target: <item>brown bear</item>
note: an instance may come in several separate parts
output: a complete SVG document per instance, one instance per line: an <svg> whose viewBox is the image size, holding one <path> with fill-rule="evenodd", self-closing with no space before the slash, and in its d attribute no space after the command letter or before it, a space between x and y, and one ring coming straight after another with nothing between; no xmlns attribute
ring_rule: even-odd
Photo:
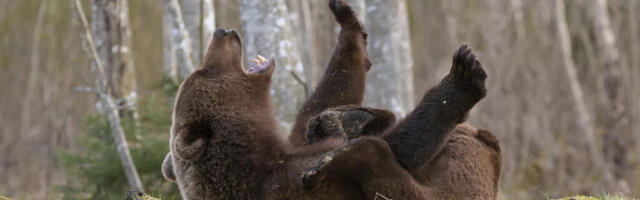
<svg viewBox="0 0 640 200"><path fill-rule="evenodd" d="M271 107L268 90L275 63L269 59L246 71L242 67L242 48L240 36L234 31L217 30L201 67L181 84L176 100L171 133L171 150L163 164L163 172L168 179L177 180L183 199L369 199L376 192L398 198L418 198L435 197L436 191L446 191L427 184L427 180L413 177L425 168L418 162L405 162L395 157L412 156L401 150L392 151L386 142L403 141L392 137L381 139L374 134L357 138L342 146L347 139L338 137L321 138L313 144L307 143L305 133L307 120L328 108L350 104L360 105L364 88L364 75L370 66L366 52L366 33L349 6L341 0L331 0L330 7L342 28L338 44L322 81L310 99L304 104L289 141L279 137ZM359 129L375 131L359 131L365 136L373 132L391 136L425 131L421 120L410 121L414 118L424 119L423 112L429 113L429 106L419 106L412 117L387 130L385 124L373 123L373 127L367 126L344 126L353 134ZM417 144L397 145L398 148L415 148L415 155L425 162L432 163L447 149L438 151L445 139L436 139L441 143L433 142L426 148ZM442 133L453 120L459 122L456 109L465 113L469 110L463 108L453 108L451 117L444 116L442 123L435 123L440 127L434 131L419 132L444 138L450 134ZM305 184L314 186L312 190L304 190L301 175L309 168L315 165L319 159L323 164L313 167L318 173L307 173ZM436 120L445 109L435 109L436 115L430 115L425 119ZM478 77L457 72L453 75L463 75L461 80L473 80ZM477 100L449 100L473 106ZM475 91L463 89L455 92L463 93L467 92L473 96ZM359 160L369 157L380 162L375 163ZM356 159L339 161L342 154ZM468 98L464 93L445 97ZM362 122L373 122L379 118L363 118ZM333 162L323 153L336 154ZM433 168L432 170L459 172L454 169L443 169ZM478 166L488 168L479 159ZM364 168L348 169L357 165ZM342 169L335 172L331 169Z"/></svg>
<svg viewBox="0 0 640 200"><path fill-rule="evenodd" d="M381 197L389 199L497 199L500 170L501 164L500 149L494 136L485 130L478 130L466 124L460 124L449 134L449 138L433 160L410 172L397 163L393 154L388 144L378 137L370 136L364 136L350 141L336 150L329 152L313 167L308 170L303 177L303 186L311 192L318 190L318 185L334 184L339 180L357 185L365 199L375 199Z"/></svg>
<svg viewBox="0 0 640 200"><path fill-rule="evenodd" d="M178 92L174 109L170 149L162 168L166 178L177 182L184 199L288 199L308 198L313 199L340 198L351 199L360 197L356 189L344 183L334 183L325 190L330 192L307 192L302 189L300 175L324 153L334 149L346 141L342 139L327 139L312 145L307 145L304 137L287 140L280 138L272 110L270 97L268 92L275 61L268 59L245 71L242 66L242 44L238 32L219 29L215 32L202 66L182 83ZM314 94L305 104L298 118L301 122L327 108L348 104L356 104L362 101L362 94L364 90L364 76L370 65L366 53L366 32L348 5L341 1L330 1L330 7L342 28L337 47L326 71L324 79ZM352 94L329 100L324 99L348 91Z"/></svg>
<svg viewBox="0 0 640 200"><path fill-rule="evenodd" d="M450 199L496 199L501 162L500 149L494 136L486 130L478 130L468 125L458 125L453 132L452 127L464 120L466 112L485 95L484 80L486 76L479 63L468 47L462 46L454 56L451 72L442 82L427 93L419 106L402 122L380 134L380 128L370 129L366 126L375 121L379 124L390 124L381 122L393 122L394 118L388 111L364 107L346 106L330 109L309 120L306 138L312 143L330 137L351 138L361 135L370 136L351 141L346 145L329 153L313 168L306 172L304 180L306 188L312 188L327 176L344 178L353 182L360 183L364 193L373 198L377 195L393 198ZM410 175L401 171L401 167L409 170ZM399 163L392 162L395 158Z"/></svg>

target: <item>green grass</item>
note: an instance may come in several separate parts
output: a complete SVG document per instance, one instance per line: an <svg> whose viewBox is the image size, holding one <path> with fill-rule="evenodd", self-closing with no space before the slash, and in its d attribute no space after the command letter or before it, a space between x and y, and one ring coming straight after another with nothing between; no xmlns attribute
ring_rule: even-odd
<svg viewBox="0 0 640 200"><path fill-rule="evenodd" d="M595 197L579 195L561 198L557 199L559 200L634 200L637 198L628 197L620 195L602 194L602 195L595 196Z"/></svg>

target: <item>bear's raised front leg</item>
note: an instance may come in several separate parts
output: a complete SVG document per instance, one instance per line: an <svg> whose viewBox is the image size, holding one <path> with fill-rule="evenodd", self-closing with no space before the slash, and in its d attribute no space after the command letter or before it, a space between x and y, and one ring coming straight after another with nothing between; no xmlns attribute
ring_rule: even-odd
<svg viewBox="0 0 640 200"><path fill-rule="evenodd" d="M366 51L367 39L366 31L364 27L357 18L355 13L348 3L342 0L330 0L329 6L341 28L337 45L323 77L313 93L305 102L298 115L289 138L290 143L294 146L300 146L306 144L305 133L307 121L314 116L329 108L346 105L360 105L363 100L366 73L371 65Z"/></svg>
<svg viewBox="0 0 640 200"><path fill-rule="evenodd" d="M384 139L389 145L399 163L408 170L411 171L419 167L424 163L432 159L445 143L446 139L453 128L458 124L464 121L465 116L474 105L486 95L486 90L484 82L487 76L480 63L467 45L462 45L453 56L453 62L449 74L437 85L427 92L420 103L414 111L407 116L404 120L384 133Z"/></svg>

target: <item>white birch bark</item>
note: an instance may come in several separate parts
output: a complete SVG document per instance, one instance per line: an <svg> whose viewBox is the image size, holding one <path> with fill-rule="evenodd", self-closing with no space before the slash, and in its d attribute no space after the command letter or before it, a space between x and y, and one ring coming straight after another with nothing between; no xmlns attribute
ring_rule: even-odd
<svg viewBox="0 0 640 200"><path fill-rule="evenodd" d="M192 72L196 69L196 65L194 63L194 55L192 51L193 50L192 41L184 22L181 6L178 0L164 0L165 3L167 3L168 9L167 10L170 14L173 29L171 32L173 43L172 47L176 54L177 72L177 76L181 79L185 78Z"/></svg>
<svg viewBox="0 0 640 200"><path fill-rule="evenodd" d="M163 68L166 75L171 78L174 83L179 84L180 81L179 72L173 39L174 32L173 19L171 12L171 1L163 1L162 3L163 11L162 15L163 31Z"/></svg>
<svg viewBox="0 0 640 200"><path fill-rule="evenodd" d="M216 21L215 13L215 9L214 5L213 0L201 0L202 4L201 9L201 28L200 32L202 33L202 37L200 43L201 50L200 59L204 58L204 53L206 53L206 50L214 32L215 32L216 26L215 19Z"/></svg>
<svg viewBox="0 0 640 200"><path fill-rule="evenodd" d="M517 39L521 42L525 40L526 34L524 18L523 11L523 5L522 0L512 0L511 3L512 8L513 12L514 23L517 37Z"/></svg>
<svg viewBox="0 0 640 200"><path fill-rule="evenodd" d="M310 84L315 86L321 79L332 55L337 42L339 27L335 21L335 18L328 7L328 1L310 1L311 13L311 18L313 37L313 48L315 52L317 65L312 68L313 79Z"/></svg>
<svg viewBox="0 0 640 200"><path fill-rule="evenodd" d="M107 115L111 131L114 138L114 142L117 146L117 150L129 185L133 190L144 192L143 186L132 158L130 154L128 146L120 120L118 111L118 107L113 97L107 76L107 72L103 60L108 60L104 57L100 57L94 41L95 41L81 5L80 0L75 0L75 6L85 30L85 36L87 40L90 52L94 60L97 76L97 88L100 99L106 107L105 112ZM101 0L94 0L94 4L93 8L94 12L98 12L98 17L102 17L107 13L105 9L109 2ZM92 27L103 28L104 30L104 20L101 20L94 15L94 20L98 19ZM109 56L109 54L102 54L105 56ZM92 30L95 32L98 30ZM101 36L105 36L103 33Z"/></svg>
<svg viewBox="0 0 640 200"><path fill-rule="evenodd" d="M120 38L120 42L117 46L117 53L120 59L119 65L124 67L124 71L121 78L121 85L120 89L122 94L122 102L131 113L130 113L134 120L136 131L139 131L140 124L139 121L139 115L137 107L137 98L138 100L137 91L137 81L135 69L136 69L135 65L134 58L131 54L132 50L132 35L129 18L129 0L120 0L116 2L116 12L117 34Z"/></svg>
<svg viewBox="0 0 640 200"><path fill-rule="evenodd" d="M98 57L103 65L105 72L105 77L108 83L104 85L109 87L110 95L116 99L119 99L122 95L119 90L120 86L120 72L121 70L119 54L114 54L112 48L117 48L120 42L118 37L115 37L118 28L114 20L114 16L116 12L116 4L115 0L93 0L92 13L91 30L95 40L95 47L98 54Z"/></svg>
<svg viewBox="0 0 640 200"><path fill-rule="evenodd" d="M572 57L571 40L566 20L565 9L563 0L555 0L554 8L555 12L555 22L564 66L575 104L575 109L577 113L579 129L584 134L591 157L598 162L602 155L599 153L593 126L591 119L591 113L587 107L577 74L575 64Z"/></svg>
<svg viewBox="0 0 640 200"><path fill-rule="evenodd" d="M135 67L133 58L130 54L131 50L131 31L129 25L129 17L128 0L94 0L93 12L92 31L95 36L97 52L105 65L104 66L111 93L115 100L117 105L127 108L126 112L120 112L120 116L130 116L133 114L135 118L137 114L135 107L135 103L137 96L136 92L137 88L135 72Z"/></svg>
<svg viewBox="0 0 640 200"><path fill-rule="evenodd" d="M31 47L31 60L27 84L24 99L24 103L22 107L22 122L20 132L25 134L29 128L31 111L30 112L31 104L31 100L33 97L37 79L40 69L40 40L42 32L43 20L47 6L47 0L41 0L41 2L38 10L35 24L33 33L33 37Z"/></svg>
<svg viewBox="0 0 640 200"><path fill-rule="evenodd" d="M555 0L555 20L562 51L563 64L567 73L572 93L575 103L580 131L584 133L587 144L588 152L590 155L591 161L598 169L603 177L603 181L607 184L611 184L614 183L614 178L612 173L609 168L604 156L600 150L601 146L596 141L595 129L591 120L591 115L586 105L581 87L578 79L575 65L572 57L571 42L565 14L564 0Z"/></svg>
<svg viewBox="0 0 640 200"><path fill-rule="evenodd" d="M245 63L251 63L249 61L259 54L270 58L274 58L276 62L275 72L272 79L271 88L270 92L274 100L278 120L281 122L281 126L288 133L292 125L297 110L301 105L304 100L304 86L297 82L291 74L291 72L300 75L305 74L295 42L290 25L287 19L287 8L284 0L263 0L259 1L249 0L241 0L241 18L243 23L245 52Z"/></svg>
<svg viewBox="0 0 640 200"><path fill-rule="evenodd" d="M634 141L626 139L630 136L625 133L629 131L628 126L630 122L625 105L625 92L623 89L623 79L620 58L620 53L616 45L616 39L611 24L606 0L592 0L592 14L596 42L599 47L603 61L604 79L604 86L608 100L610 110L607 114L608 118L606 122L605 132L603 136L603 144L606 162L613 163L614 175L621 180L617 186L619 192L628 193L630 190L628 185L622 178L628 176L632 170L628 170L630 162L627 153L628 149L634 146Z"/></svg>
<svg viewBox="0 0 640 200"><path fill-rule="evenodd" d="M165 43L164 46L164 66L165 71L176 83L185 78L194 70L198 67L212 35L215 30L215 14L213 0L185 0L181 1L173 0L165 0L163 7L163 35Z"/></svg>
<svg viewBox="0 0 640 200"><path fill-rule="evenodd" d="M309 1L291 0L286 0L288 12L288 19L292 29L293 37L297 46L296 49L300 50L301 61L304 67L304 80L308 80L300 84L305 84L307 88L311 88L314 76L314 73L319 73L316 62L317 60L315 53L315 48L313 48L313 25L311 17L311 9ZM306 91L305 95L309 95Z"/></svg>
<svg viewBox="0 0 640 200"><path fill-rule="evenodd" d="M192 59L194 64L197 65L201 63L201 55L202 53L201 48L202 42L201 19L201 0L180 0L181 9L185 27L189 35L191 41L191 45Z"/></svg>
<svg viewBox="0 0 640 200"><path fill-rule="evenodd" d="M194 64L198 65L201 63L207 48L208 42L215 30L215 13L212 0L182 0L182 11L183 13L185 26L189 33L192 43L192 51L194 58Z"/></svg>
<svg viewBox="0 0 640 200"><path fill-rule="evenodd" d="M365 104L371 106L391 109L397 116L403 116L407 114L414 105L413 99L412 56L411 51L406 3L404 0L393 1L387 0L366 0L366 25L369 34L368 53L373 65L368 73L365 100Z"/></svg>

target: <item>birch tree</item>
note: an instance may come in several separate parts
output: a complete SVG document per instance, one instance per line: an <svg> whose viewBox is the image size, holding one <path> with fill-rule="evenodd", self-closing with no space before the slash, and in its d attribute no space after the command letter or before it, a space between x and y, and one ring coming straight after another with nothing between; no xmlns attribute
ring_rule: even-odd
<svg viewBox="0 0 640 200"><path fill-rule="evenodd" d="M215 30L215 13L213 0L187 0L183 1L173 0L163 0L163 38L165 42L163 46L164 64L165 71L176 83L185 78L198 67L212 35Z"/></svg>
<svg viewBox="0 0 640 200"><path fill-rule="evenodd" d="M273 98L276 109L277 117L281 123L281 127L288 131L291 127L297 110L301 105L305 99L304 86L291 75L296 74L301 76L305 74L298 49L293 36L291 27L287 19L287 8L284 0L264 0L260 1L248 0L241 0L241 17L244 31L243 38L243 43L245 46L246 64L258 54L275 59L276 63L276 67L272 80L270 92Z"/></svg>
<svg viewBox="0 0 640 200"><path fill-rule="evenodd" d="M328 1L310 1L311 11L311 18L313 37L313 47L316 55L317 63L316 67L311 68L313 76L311 83L314 85L321 80L322 77L332 55L335 47L338 35L338 26L333 15L328 8Z"/></svg>
<svg viewBox="0 0 640 200"><path fill-rule="evenodd" d="M629 123L628 119L625 115L625 97L622 85L623 81L622 74L622 70L620 64L620 54L616 44L616 38L611 26L606 0L592 0L592 13L593 25L596 42L600 49L605 79L604 86L609 103L609 110L604 137L604 149L608 160L617 164L617 168L621 169L625 167L626 159L626 149L624 132L628 130L624 128ZM622 177L621 171L616 174Z"/></svg>
<svg viewBox="0 0 640 200"><path fill-rule="evenodd" d="M519 42L521 42L525 40L526 35L524 18L523 11L523 5L522 0L512 0L511 3L511 8L513 12L513 17L517 38Z"/></svg>
<svg viewBox="0 0 640 200"><path fill-rule="evenodd" d="M169 19L172 25L172 29L170 30L171 40L172 38L171 52L176 54L175 57L175 66L171 66L171 75L176 83L185 78L196 69L196 65L194 62L193 46L191 38L185 24L180 3L176 0L163 0L167 7L166 9L169 13ZM170 63L174 63L172 60Z"/></svg>
<svg viewBox="0 0 640 200"><path fill-rule="evenodd" d="M211 38L212 34L215 30L215 14L212 0L181 0L181 5L184 23L190 37L192 44L192 51L194 64L199 65L208 44L208 40Z"/></svg>
<svg viewBox="0 0 640 200"><path fill-rule="evenodd" d="M31 47L32 54L31 55L31 62L24 100L26 102L22 107L22 122L20 132L22 133L26 133L29 127L30 117L31 99L33 98L38 74L40 70L40 40L42 32L42 28L46 9L47 5L47 0L41 0L40 6L39 6L36 19Z"/></svg>
<svg viewBox="0 0 640 200"><path fill-rule="evenodd" d="M118 7L119 4L128 2L125 0L121 1L115 0L94 0L92 9L94 13L91 29L90 29L80 2L80 0L75 0L75 7L79 15L82 24L85 30L85 36L88 44L89 50L94 62L97 75L97 93L101 102L105 108L103 112L107 115L111 131L114 138L120 160L130 187L134 190L144 192L142 184L129 150L120 119L118 111L118 106L114 100L113 91L115 87L109 84L114 84L114 81L109 79L109 69L113 70L119 63L109 59L116 56L109 46L113 41L108 34L114 34L110 27L114 27L111 23L114 17L109 15L118 13L113 11L113 6ZM101 31L105 31L95 37L92 35ZM101 48L97 48L96 42L100 44Z"/></svg>
<svg viewBox="0 0 640 200"><path fill-rule="evenodd" d="M565 8L563 0L554 0L554 15L558 38L560 46L563 63L567 76L573 98L574 99L580 133L584 134L589 154L593 164L597 165L606 181L611 181L613 177L607 166L603 156L599 150L600 145L596 141L593 124L591 117L591 113L587 107L577 74L575 64L572 57L571 40L566 20Z"/></svg>
<svg viewBox="0 0 640 200"><path fill-rule="evenodd" d="M171 13L171 1L163 1L162 4L163 11L162 12L162 18L163 50L163 69L167 77L170 77L175 84L180 82L178 65L177 62L177 58L175 52L175 48L173 40L174 36L174 18Z"/></svg>
<svg viewBox="0 0 640 200"><path fill-rule="evenodd" d="M369 35L368 51L372 64L372 68L368 73L365 100L365 104L375 107L379 107L391 109L395 113L400 116L406 115L414 105L413 100L413 89L412 66L413 64L411 52L406 4L404 0L391 1L387 0L366 0L366 25Z"/></svg>

